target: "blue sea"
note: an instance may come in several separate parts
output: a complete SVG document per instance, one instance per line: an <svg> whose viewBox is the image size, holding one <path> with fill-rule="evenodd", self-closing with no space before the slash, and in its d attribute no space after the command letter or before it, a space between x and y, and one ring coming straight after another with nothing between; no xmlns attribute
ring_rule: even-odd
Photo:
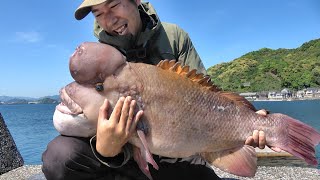
<svg viewBox="0 0 320 180"><path fill-rule="evenodd" d="M42 164L41 159L42 152L45 150L48 143L50 141L58 134L53 125L52 119L56 104L22 104L20 105L0 105L0 111L11 134L23 158L26 165L37 164Z"/></svg>
<svg viewBox="0 0 320 180"><path fill-rule="evenodd" d="M56 104L26 104L24 105L0 105L0 112L4 118L10 132L14 139L19 150L23 157L26 164L41 164L41 153L45 150L48 143L58 134L53 126L52 119ZM257 101L253 103L257 109L266 109L273 113L277 112L286 114L302 121L312 126L320 132L320 100L312 100L308 101ZM317 147L317 156L319 162L320 160L320 144Z"/></svg>

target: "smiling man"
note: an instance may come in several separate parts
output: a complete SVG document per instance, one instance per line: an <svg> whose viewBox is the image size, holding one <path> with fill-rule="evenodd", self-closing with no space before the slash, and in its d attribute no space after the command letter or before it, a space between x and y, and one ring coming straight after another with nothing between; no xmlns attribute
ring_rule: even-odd
<svg viewBox="0 0 320 180"><path fill-rule="evenodd" d="M135 36L141 31L142 27L142 23L139 12L136 10L136 6L132 6L133 1L127 1L116 0L112 1L107 1L97 5L93 6L91 10L101 28L108 32L113 36L122 35L131 35Z"/></svg>
<svg viewBox="0 0 320 180"><path fill-rule="evenodd" d="M150 172L142 172L136 163L133 159L132 146L126 142L135 131L135 127L142 113L132 114L134 108L136 103L131 97L120 98L111 114L107 115L108 105L107 101L100 110L96 136L87 138L74 137L61 135L57 137L49 143L47 149L43 154L43 172L48 180L55 179L115 179L119 180L136 179L147 179L151 177L154 179L219 179L210 166L202 159L198 156L193 156L189 158L180 159L176 159L161 157L154 155L153 158L159 166L159 171L150 167ZM141 62L156 65L160 60L167 59L176 59L183 65L189 65L191 69L196 69L200 73L207 73L187 33L174 24L161 22L151 4L147 2L141 3L141 0L84 0L83 2L75 12L75 18L80 21L91 12L95 16L94 29L94 33L100 42L111 45L119 50L130 62ZM265 146L265 137L263 132L254 131L253 136L248 137L246 144L263 147ZM114 123L122 120L126 126L119 126ZM136 120L131 123L127 123L134 119ZM130 132L125 131L132 128Z"/></svg>
<svg viewBox="0 0 320 180"><path fill-rule="evenodd" d="M176 25L168 23L162 23L150 3L141 3L140 0L85 0L80 6L75 13L76 19L80 20L86 16L91 11L95 17L94 33L100 42L109 44L119 49L124 54L127 56L128 61L137 61L152 64L156 64L163 59L178 59L183 65L188 64L191 68L196 69L200 72L205 73L205 69L187 33Z"/></svg>

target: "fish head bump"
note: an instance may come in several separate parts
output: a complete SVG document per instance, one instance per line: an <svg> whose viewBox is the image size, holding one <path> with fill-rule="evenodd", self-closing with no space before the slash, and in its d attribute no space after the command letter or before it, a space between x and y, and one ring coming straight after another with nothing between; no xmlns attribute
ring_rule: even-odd
<svg viewBox="0 0 320 180"><path fill-rule="evenodd" d="M75 52L70 56L69 66L70 72L75 81L82 83L97 83L103 81L106 77L111 75L115 73L118 69L126 63L126 59L124 55L119 51L115 48L109 45L100 43L92 42L84 42L76 48Z"/></svg>

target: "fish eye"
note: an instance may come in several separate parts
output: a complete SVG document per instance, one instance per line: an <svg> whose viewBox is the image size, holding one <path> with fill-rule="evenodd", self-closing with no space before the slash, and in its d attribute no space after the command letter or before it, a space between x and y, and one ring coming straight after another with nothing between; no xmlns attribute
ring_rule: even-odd
<svg viewBox="0 0 320 180"><path fill-rule="evenodd" d="M98 83L95 85L95 89L99 92L103 91L104 89L103 83Z"/></svg>

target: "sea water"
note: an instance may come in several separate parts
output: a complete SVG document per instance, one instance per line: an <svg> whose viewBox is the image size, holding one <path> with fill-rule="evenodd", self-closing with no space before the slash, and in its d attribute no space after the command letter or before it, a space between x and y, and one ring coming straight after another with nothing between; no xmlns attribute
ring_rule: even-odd
<svg viewBox="0 0 320 180"><path fill-rule="evenodd" d="M17 105L0 105L0 111L11 134L24 160L25 164L42 164L41 159L42 152L46 149L48 142L58 135L57 131L54 128L52 119L56 104L21 104Z"/></svg>

